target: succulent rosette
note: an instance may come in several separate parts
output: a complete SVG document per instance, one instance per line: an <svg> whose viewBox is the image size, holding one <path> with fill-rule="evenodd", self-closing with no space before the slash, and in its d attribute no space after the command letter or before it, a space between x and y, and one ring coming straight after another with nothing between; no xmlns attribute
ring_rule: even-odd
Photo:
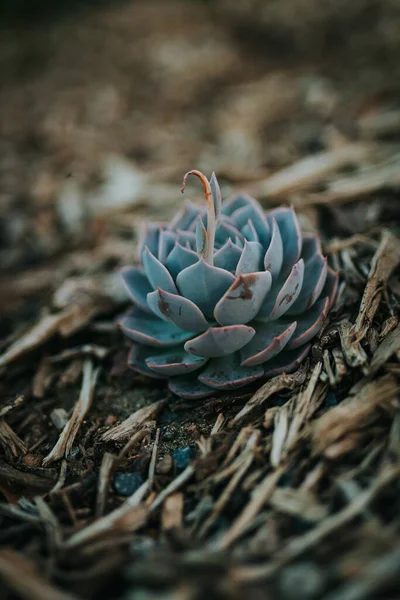
<svg viewBox="0 0 400 600"><path fill-rule="evenodd" d="M187 202L181 212L168 224L148 224L137 249L140 266L125 266L120 272L135 307L120 322L121 330L134 342L129 357L129 365L138 372L151 377L168 379L170 391L184 398L200 398L212 395L215 391L239 388L253 381L294 370L309 352L312 338L317 334L334 299L338 278L323 257L318 237L311 234L302 234L294 210L285 206L264 212L256 200L246 194L237 194L221 204L221 193L214 173L209 180L199 171L194 170L185 175L182 192L189 174L199 177L204 187L206 208Z"/></svg>

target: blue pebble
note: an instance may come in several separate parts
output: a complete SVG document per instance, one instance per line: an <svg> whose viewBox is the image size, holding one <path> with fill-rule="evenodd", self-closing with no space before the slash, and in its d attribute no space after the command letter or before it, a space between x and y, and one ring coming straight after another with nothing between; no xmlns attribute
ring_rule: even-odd
<svg viewBox="0 0 400 600"><path fill-rule="evenodd" d="M134 472L132 473L121 473L116 475L114 479L114 489L116 493L121 496L129 496L133 494L143 483L143 479L139 472Z"/></svg>
<svg viewBox="0 0 400 600"><path fill-rule="evenodd" d="M172 456L175 462L176 466L178 470L182 470L186 468L190 462L192 458L194 458L195 454L195 450L193 446L187 446L181 447L176 449L172 454Z"/></svg>

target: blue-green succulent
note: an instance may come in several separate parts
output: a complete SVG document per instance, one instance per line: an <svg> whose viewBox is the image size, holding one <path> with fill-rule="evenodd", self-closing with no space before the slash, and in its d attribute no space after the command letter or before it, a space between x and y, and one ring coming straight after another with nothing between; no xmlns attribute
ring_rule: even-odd
<svg viewBox="0 0 400 600"><path fill-rule="evenodd" d="M206 208L189 203L168 223L148 224L137 249L140 266L125 266L120 273L135 307L120 322L121 329L134 342L129 357L129 365L138 372L151 377L168 379L170 391L184 398L200 398L212 395L215 391L239 388L253 381L281 373L293 371L309 352L311 339L317 334L334 299L338 278L322 255L320 242L316 235L302 234L294 210L288 207L281 207L265 212L256 200L245 194L238 194L223 202L215 173L209 179L195 169L185 175L182 192L189 174L199 177L204 187Z"/></svg>

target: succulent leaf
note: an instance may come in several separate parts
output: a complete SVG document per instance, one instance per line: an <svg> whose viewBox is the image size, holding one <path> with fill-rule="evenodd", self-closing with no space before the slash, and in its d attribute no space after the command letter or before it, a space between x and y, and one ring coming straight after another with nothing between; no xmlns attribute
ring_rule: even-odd
<svg viewBox="0 0 400 600"><path fill-rule="evenodd" d="M256 272L238 276L219 301L214 310L214 317L220 325L246 324L256 317L271 286L272 279L269 272Z"/></svg>
<svg viewBox="0 0 400 600"><path fill-rule="evenodd" d="M188 299L178 294L172 294L159 288L155 291L150 293L147 298L148 304L155 314L164 320L168 321L174 325L185 331L196 332L206 330L209 326L207 321L198 306Z"/></svg>
<svg viewBox="0 0 400 600"><path fill-rule="evenodd" d="M175 242L174 248L172 250L167 259L167 267L174 280L176 280L177 275L186 268L198 262L199 258L196 252L188 248L183 247L179 242Z"/></svg>
<svg viewBox="0 0 400 600"><path fill-rule="evenodd" d="M167 224L161 223L149 224L142 234L138 246L139 267L125 267L120 271L123 281L135 307L120 320L120 328L134 342L128 361L129 366L143 375L161 379L169 378L169 389L182 398L197 399L212 396L216 390L236 389L258 379L293 371L308 354L312 340L322 328L337 291L338 277L323 257L319 238L313 234L302 234L293 208L279 207L265 213L255 199L245 194L238 194L221 203L221 193L215 173L208 180L201 172L193 170L185 175L182 192L189 174L198 177L204 188L206 210L190 202Z"/></svg>
<svg viewBox="0 0 400 600"><path fill-rule="evenodd" d="M253 366L262 364L274 357L284 348L294 334L297 325L296 321L289 324L278 321L266 324L260 324L257 328L256 333L252 340L241 350L242 366Z"/></svg>
<svg viewBox="0 0 400 600"><path fill-rule="evenodd" d="M263 254L264 254L262 245L258 242L247 241L245 238L244 247L241 256L236 269L236 275L256 272L260 270L260 265L262 264Z"/></svg>
<svg viewBox="0 0 400 600"><path fill-rule="evenodd" d="M234 353L211 361L199 376L198 380L206 385L219 390L237 389L254 381L261 378L264 374L264 369L260 366L242 366L239 353Z"/></svg>
<svg viewBox="0 0 400 600"><path fill-rule="evenodd" d="M266 270L270 272L274 280L278 277L282 267L283 259L283 246L281 234L275 218L271 218L272 230L272 234L270 243L268 248L265 254L264 261L264 266Z"/></svg>
<svg viewBox="0 0 400 600"><path fill-rule="evenodd" d="M255 330L251 327L243 325L233 325L224 327L211 327L204 333L186 342L184 346L185 350L197 356L206 357L210 358L215 357L225 356L237 351L247 344L255 334Z"/></svg>
<svg viewBox="0 0 400 600"><path fill-rule="evenodd" d="M142 257L143 265L145 273L154 290L158 287L175 294L177 291L173 278L166 267L151 253L147 247L143 251Z"/></svg>
<svg viewBox="0 0 400 600"><path fill-rule="evenodd" d="M202 367L207 363L207 359L191 355L183 350L179 349L174 351L157 354L152 356L148 356L144 361L149 369L157 374L164 376L174 376L192 373Z"/></svg>
<svg viewBox="0 0 400 600"><path fill-rule="evenodd" d="M162 321L158 318L143 312L138 309L133 309L130 314L123 318L119 324L124 333L132 340L145 345L157 347L171 347L182 343L191 338L195 333L186 332L168 323Z"/></svg>
<svg viewBox="0 0 400 600"><path fill-rule="evenodd" d="M233 275L227 271L214 266L209 265L202 257L197 263L185 269L178 274L177 279L177 284L182 295L195 303L206 316L212 317L214 308L216 304L234 280Z"/></svg>
<svg viewBox="0 0 400 600"><path fill-rule="evenodd" d="M132 267L126 266L121 269L120 272L124 285L129 295L135 304L147 312L150 312L147 303L147 294L153 290L142 268L136 267Z"/></svg>

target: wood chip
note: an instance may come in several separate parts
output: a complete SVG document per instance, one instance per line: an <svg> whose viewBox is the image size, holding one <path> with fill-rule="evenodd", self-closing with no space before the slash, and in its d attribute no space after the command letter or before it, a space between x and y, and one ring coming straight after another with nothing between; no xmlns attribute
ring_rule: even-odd
<svg viewBox="0 0 400 600"><path fill-rule="evenodd" d="M163 531L167 531L173 529L182 527L183 510L184 500L184 496L182 492L177 492L168 497L165 501L163 506L161 518L161 527Z"/></svg>
<svg viewBox="0 0 400 600"><path fill-rule="evenodd" d="M163 399L141 408L136 411L120 424L104 433L102 437L103 441L107 442L110 441L122 441L129 437L147 421L154 419L159 412L166 405L167 400Z"/></svg>
<svg viewBox="0 0 400 600"><path fill-rule="evenodd" d="M264 197L285 195L290 192L319 183L329 174L349 164L359 163L372 153L373 147L366 144L348 144L348 145L308 157L302 159L290 166L279 171L258 184L257 189L257 195Z"/></svg>
<svg viewBox="0 0 400 600"><path fill-rule="evenodd" d="M273 378L263 385L250 399L238 414L234 418L230 424L236 424L246 416L256 407L260 406L270 398L273 394L286 389L294 389L302 384L306 377L306 370L302 367L292 374L288 374L284 373Z"/></svg>
<svg viewBox="0 0 400 600"><path fill-rule="evenodd" d="M386 407L389 411L393 411L392 402L397 398L398 390L396 379L391 374L364 385L358 393L345 399L337 406L322 415L313 426L313 442L315 453L326 453L330 447L340 440L344 440L354 432L360 432L375 419L379 417L380 412L375 409ZM343 445L343 454L350 449Z"/></svg>
<svg viewBox="0 0 400 600"><path fill-rule="evenodd" d="M12 591L22 598L28 600L79 600L75 595L60 590L46 580L44 574L40 573L29 560L16 552L4 549L0 551L0 573L3 580Z"/></svg>
<svg viewBox="0 0 400 600"><path fill-rule="evenodd" d="M81 392L70 419L63 429L57 442L52 450L43 460L43 465L46 466L49 464L69 455L72 449L76 436L85 417L90 408L99 371L99 369L94 369L91 360L87 360L84 364Z"/></svg>
<svg viewBox="0 0 400 600"><path fill-rule="evenodd" d="M364 338L371 324L382 297L383 292L386 287L390 277L394 270L400 262L400 241L392 232L384 232L381 242L372 260L367 282L361 303L358 316L350 335L358 341Z"/></svg>

